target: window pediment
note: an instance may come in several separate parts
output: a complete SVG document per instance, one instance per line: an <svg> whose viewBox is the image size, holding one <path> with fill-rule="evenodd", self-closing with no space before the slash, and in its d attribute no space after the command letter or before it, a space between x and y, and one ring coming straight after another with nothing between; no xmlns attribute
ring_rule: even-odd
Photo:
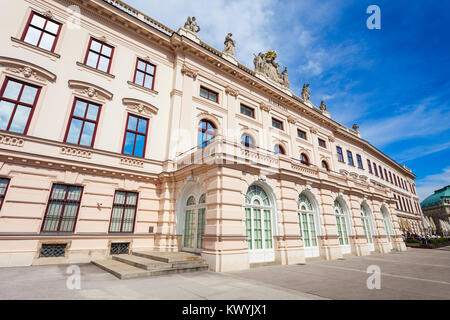
<svg viewBox="0 0 450 320"><path fill-rule="evenodd" d="M81 81L75 80L70 80L69 79L68 84L70 88L75 90L75 92L89 99L97 98L99 100L103 101L108 100L112 100L113 96L113 94L105 89L93 84Z"/></svg>
<svg viewBox="0 0 450 320"><path fill-rule="evenodd" d="M151 104L147 102L138 99L130 98L123 98L122 101L125 106L131 111L132 111L136 112L140 114L144 114L151 117L152 115L156 115L157 114L159 109Z"/></svg>
<svg viewBox="0 0 450 320"><path fill-rule="evenodd" d="M48 81L54 82L56 80L57 76L53 73L44 68L23 60L7 57L2 56L0 59L0 66L6 67L6 70L15 74L19 74L25 78L30 79L30 78L40 82L44 83Z"/></svg>

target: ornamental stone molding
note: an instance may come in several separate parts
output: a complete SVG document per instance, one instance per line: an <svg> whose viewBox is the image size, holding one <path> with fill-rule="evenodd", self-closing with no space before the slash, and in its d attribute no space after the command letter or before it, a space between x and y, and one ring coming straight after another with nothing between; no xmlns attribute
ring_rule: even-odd
<svg viewBox="0 0 450 320"><path fill-rule="evenodd" d="M294 124L296 123L296 118L293 116L289 115L287 118L287 120L289 123Z"/></svg>
<svg viewBox="0 0 450 320"><path fill-rule="evenodd" d="M40 82L44 83L48 81L54 82L56 80L57 76L51 72L46 69L26 61L21 60L13 58L0 56L0 66L6 67L6 70L12 73L17 74L25 78L29 79L33 79Z"/></svg>
<svg viewBox="0 0 450 320"><path fill-rule="evenodd" d="M140 114L144 114L151 117L152 115L156 115L157 114L159 109L151 104L147 102L138 99L130 98L124 98L123 97L122 102L129 110L140 113Z"/></svg>
<svg viewBox="0 0 450 320"><path fill-rule="evenodd" d="M317 134L318 133L318 129L314 127L310 127L310 132L313 134Z"/></svg>
<svg viewBox="0 0 450 320"><path fill-rule="evenodd" d="M93 84L81 81L75 80L70 80L69 79L68 84L70 88L75 90L75 92L88 98L96 98L103 101L108 100L112 100L113 96L113 94L105 89Z"/></svg>
<svg viewBox="0 0 450 320"><path fill-rule="evenodd" d="M0 144L3 144L12 146L23 147L24 143L24 140L20 138L10 136L6 135L0 135Z"/></svg>
<svg viewBox="0 0 450 320"><path fill-rule="evenodd" d="M263 103L265 102L260 102L260 108L261 110L269 112L272 108L273 107L269 104Z"/></svg>
<svg viewBox="0 0 450 320"><path fill-rule="evenodd" d="M92 152L76 148L68 147L63 147L60 149L60 153L62 154L79 157L82 158L91 159L92 157Z"/></svg>
<svg viewBox="0 0 450 320"><path fill-rule="evenodd" d="M181 69L181 73L185 75L194 79L195 80L197 78L199 71L190 67L185 64L184 63Z"/></svg>
<svg viewBox="0 0 450 320"><path fill-rule="evenodd" d="M120 160L120 164L136 167L143 168L144 164L144 162L140 160L136 159L128 158L121 158Z"/></svg>
<svg viewBox="0 0 450 320"><path fill-rule="evenodd" d="M239 95L239 91L238 90L233 88L229 86L227 86L225 90L226 94L231 95L229 96L237 97Z"/></svg>
<svg viewBox="0 0 450 320"><path fill-rule="evenodd" d="M328 136L328 140L331 142L335 142L336 141L334 137L335 136Z"/></svg>

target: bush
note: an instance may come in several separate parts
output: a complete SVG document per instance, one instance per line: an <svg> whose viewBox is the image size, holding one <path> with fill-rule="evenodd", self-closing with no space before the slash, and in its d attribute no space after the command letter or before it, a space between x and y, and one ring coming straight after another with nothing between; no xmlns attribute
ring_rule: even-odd
<svg viewBox="0 0 450 320"><path fill-rule="evenodd" d="M449 242L449 239L447 238L440 238L436 239L429 239L430 243L435 244L444 243Z"/></svg>
<svg viewBox="0 0 450 320"><path fill-rule="evenodd" d="M406 239L406 242L409 243L419 243L421 242L417 239L411 239L413 238L409 239Z"/></svg>

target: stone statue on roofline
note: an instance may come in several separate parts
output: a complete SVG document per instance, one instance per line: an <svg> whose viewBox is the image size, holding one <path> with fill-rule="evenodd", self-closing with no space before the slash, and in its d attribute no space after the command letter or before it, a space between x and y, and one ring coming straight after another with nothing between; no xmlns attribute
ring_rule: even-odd
<svg viewBox="0 0 450 320"><path fill-rule="evenodd" d="M225 45L223 52L225 54L230 55L234 57L235 55L235 51L236 41L231 38L232 37L232 33L228 33L228 34L225 39L224 45Z"/></svg>
<svg viewBox="0 0 450 320"><path fill-rule="evenodd" d="M325 111L327 111L327 107L324 101L325 100L322 100L320 106L320 110Z"/></svg>
<svg viewBox="0 0 450 320"><path fill-rule="evenodd" d="M190 16L186 19L188 20L185 22L184 28L192 32L197 33L200 31L200 28L197 23L195 17L192 17L192 20Z"/></svg>
<svg viewBox="0 0 450 320"><path fill-rule="evenodd" d="M302 98L305 101L309 101L310 99L309 84L304 84L302 88L302 94L301 92Z"/></svg>

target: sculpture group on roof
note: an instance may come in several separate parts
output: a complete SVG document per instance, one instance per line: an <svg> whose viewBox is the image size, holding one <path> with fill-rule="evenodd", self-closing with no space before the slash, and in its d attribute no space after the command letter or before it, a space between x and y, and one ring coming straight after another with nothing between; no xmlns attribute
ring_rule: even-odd
<svg viewBox="0 0 450 320"><path fill-rule="evenodd" d="M284 87L289 88L290 85L287 74L287 68L285 67L283 72L280 73L279 68L279 64L274 61L277 56L276 52L272 51L268 51L265 55L261 51L258 55L254 55L254 62L255 72L259 73L264 75L271 80L274 81Z"/></svg>

